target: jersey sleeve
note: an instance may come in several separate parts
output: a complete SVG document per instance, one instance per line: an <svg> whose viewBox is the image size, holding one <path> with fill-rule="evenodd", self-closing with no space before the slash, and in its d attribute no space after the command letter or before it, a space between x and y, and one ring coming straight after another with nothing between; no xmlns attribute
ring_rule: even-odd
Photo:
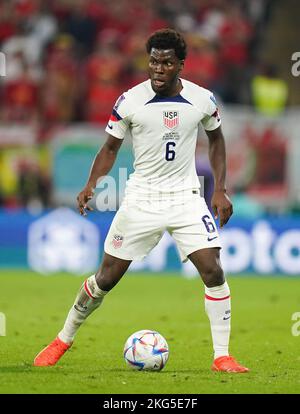
<svg viewBox="0 0 300 414"><path fill-rule="evenodd" d="M105 131L111 135L119 139L124 139L127 130L128 130L130 123L130 104L127 98L125 93L120 96L117 100L113 108L107 125Z"/></svg>
<svg viewBox="0 0 300 414"><path fill-rule="evenodd" d="M204 117L201 121L203 126L205 130L211 131L216 129L217 128L221 125L221 120L218 109L216 100L213 94L211 92L208 97L208 101L207 106L205 112L206 115Z"/></svg>

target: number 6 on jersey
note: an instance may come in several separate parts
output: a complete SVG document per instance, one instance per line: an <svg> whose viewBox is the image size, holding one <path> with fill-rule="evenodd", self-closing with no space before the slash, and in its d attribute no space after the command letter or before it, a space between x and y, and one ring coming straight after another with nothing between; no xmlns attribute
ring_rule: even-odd
<svg viewBox="0 0 300 414"><path fill-rule="evenodd" d="M173 161L175 158L175 150L170 148L177 146L175 142L167 142L166 145L166 152L165 157L166 161Z"/></svg>

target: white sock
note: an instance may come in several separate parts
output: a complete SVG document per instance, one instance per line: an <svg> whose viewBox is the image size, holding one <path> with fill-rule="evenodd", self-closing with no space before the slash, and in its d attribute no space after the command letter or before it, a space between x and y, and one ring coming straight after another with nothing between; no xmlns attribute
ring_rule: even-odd
<svg viewBox="0 0 300 414"><path fill-rule="evenodd" d="M108 292L101 290L98 286L96 282L95 275L92 275L84 282L80 289L73 305L69 312L63 328L59 333L58 336L63 342L68 344L72 343L76 333L79 328L84 321L95 309L99 307L102 302L104 297Z"/></svg>
<svg viewBox="0 0 300 414"><path fill-rule="evenodd" d="M229 356L228 346L229 348L230 328L231 305L230 298L230 291L227 282L222 285L209 288L205 286L205 309L210 321L212 338L214 351L214 357L215 359L221 356Z"/></svg>

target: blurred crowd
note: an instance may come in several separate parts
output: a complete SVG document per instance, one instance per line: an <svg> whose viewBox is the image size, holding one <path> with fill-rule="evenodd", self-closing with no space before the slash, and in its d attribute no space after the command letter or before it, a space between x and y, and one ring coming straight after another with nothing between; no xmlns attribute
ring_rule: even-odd
<svg viewBox="0 0 300 414"><path fill-rule="evenodd" d="M0 50L6 56L6 76L0 76L0 125L12 127L17 124L28 125L34 129L35 142L42 145L48 142L57 126L66 126L75 122L102 125L106 123L116 98L124 91L147 78L148 57L145 48L146 40L154 30L171 26L185 35L189 53L181 76L213 91L223 103L252 104L263 113L270 115L278 114L285 105L287 93L285 84L278 78L275 66L263 65L260 56L263 38L271 18L275 0L0 0ZM32 206L33 208L54 206L52 200L53 188L51 167L46 163L38 161L36 156L29 157L21 152L13 157L8 150L0 156L0 207Z"/></svg>
<svg viewBox="0 0 300 414"><path fill-rule="evenodd" d="M40 129L40 139L44 140L51 126L58 123L85 122L101 124L106 123L116 97L124 90L147 78L147 56L145 52L145 42L150 33L162 27L172 27L184 33L189 47L189 53L182 76L214 91L224 102L249 103L249 79L256 63L259 41L272 9L270 0L60 0L1 0L0 5L0 50L5 53L7 60L6 77L1 77L0 90L0 122L19 122L36 124Z"/></svg>

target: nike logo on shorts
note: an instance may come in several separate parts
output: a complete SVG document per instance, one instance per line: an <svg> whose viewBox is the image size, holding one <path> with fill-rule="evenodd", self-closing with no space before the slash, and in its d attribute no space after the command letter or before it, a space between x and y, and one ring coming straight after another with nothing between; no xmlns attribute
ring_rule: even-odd
<svg viewBox="0 0 300 414"><path fill-rule="evenodd" d="M223 320L227 320L230 319L230 315L229 317L223 317Z"/></svg>
<svg viewBox="0 0 300 414"><path fill-rule="evenodd" d="M214 236L216 237L210 237L212 238L208 237L207 240L207 241L211 241L217 238L219 236Z"/></svg>
<svg viewBox="0 0 300 414"><path fill-rule="evenodd" d="M109 124L108 123L108 128L113 129L113 126Z"/></svg>

